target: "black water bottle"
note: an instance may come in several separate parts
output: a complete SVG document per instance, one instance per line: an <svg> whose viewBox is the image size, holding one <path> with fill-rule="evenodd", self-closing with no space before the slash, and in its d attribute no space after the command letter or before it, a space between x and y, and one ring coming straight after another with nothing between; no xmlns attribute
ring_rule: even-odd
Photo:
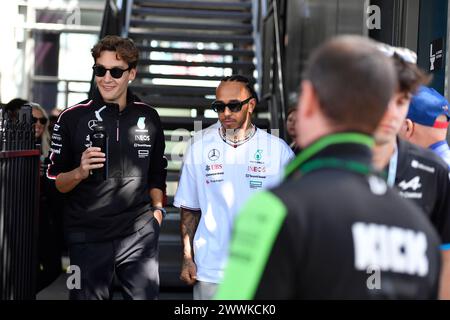
<svg viewBox="0 0 450 320"><path fill-rule="evenodd" d="M107 179L108 173L108 138L105 125L101 122L99 122L93 127L93 131L90 135L90 140L92 144L92 147L96 147L101 148L101 152L105 153L106 160L103 164L105 165L101 168L95 169L91 171L91 176L94 180L103 181Z"/></svg>

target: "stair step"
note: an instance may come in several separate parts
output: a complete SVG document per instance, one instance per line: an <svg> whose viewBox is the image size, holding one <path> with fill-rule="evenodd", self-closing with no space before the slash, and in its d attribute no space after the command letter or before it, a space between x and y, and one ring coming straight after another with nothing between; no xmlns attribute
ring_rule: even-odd
<svg viewBox="0 0 450 320"><path fill-rule="evenodd" d="M220 81L225 76L205 76L189 75L185 75L175 74L177 75L153 73L145 72L138 72L136 76L138 78L143 78L152 79L156 78L165 79L188 80L192 80L213 81ZM252 77L252 81L256 81L253 79Z"/></svg>
<svg viewBox="0 0 450 320"><path fill-rule="evenodd" d="M172 156L172 154L166 154L165 156L169 162L172 161L182 161L182 159L178 158L180 156L177 156L177 157L175 160ZM203 129L207 127L208 126L203 125L202 128Z"/></svg>
<svg viewBox="0 0 450 320"><path fill-rule="evenodd" d="M174 97L170 96L157 96L150 92L145 89L141 91L139 90L132 90L136 94L144 101L155 108L171 108L188 109L192 109L203 110L210 109L212 103L215 99L209 99L200 97L184 96L178 96ZM260 102L257 107L257 112L263 112L267 111L267 104L263 102ZM172 130L168 128L164 128L167 130Z"/></svg>
<svg viewBox="0 0 450 320"><path fill-rule="evenodd" d="M210 108L211 104L215 99L210 99L198 97L182 97L160 96L155 96L151 95L152 93L145 91L141 92L134 90L134 91L138 96L142 97L144 101L152 106L159 108L175 108L192 109L199 108L206 109ZM170 128L164 128L168 130Z"/></svg>
<svg viewBox="0 0 450 320"><path fill-rule="evenodd" d="M132 8L132 16L147 16L152 15L161 17L162 16L180 17L195 18L204 18L211 19L230 20L234 19L241 20L252 20L252 13L220 10L203 10L181 9L149 8L140 7L142 8Z"/></svg>
<svg viewBox="0 0 450 320"><path fill-rule="evenodd" d="M179 32L171 32L173 33L165 32L139 32L132 28L131 28L128 36L134 40L141 38L155 40L175 41L188 42L205 42L228 43L244 43L249 44L253 43L253 37L250 35L242 35L220 34L196 34L192 33L188 34L183 34Z"/></svg>
<svg viewBox="0 0 450 320"><path fill-rule="evenodd" d="M175 216L176 214L179 218L180 213L180 209L176 207L172 206L172 204L168 204L166 207L166 211L168 212L168 216L171 215ZM167 216L166 219L168 218Z"/></svg>
<svg viewBox="0 0 450 320"><path fill-rule="evenodd" d="M140 65L166 65L175 66L198 67L206 67L229 68L234 68L251 70L255 69L254 63L250 61L246 61L224 62L201 62L191 61L169 60L160 60L144 59L139 60Z"/></svg>
<svg viewBox="0 0 450 320"><path fill-rule="evenodd" d="M161 263L167 266L176 266L181 267L182 259L182 249L180 244L177 248L172 248L168 246L165 246L160 243L159 248L159 258Z"/></svg>
<svg viewBox="0 0 450 320"><path fill-rule="evenodd" d="M183 132L187 134L179 134L169 135L165 135L165 139L166 143L169 142L181 142L189 140L192 137L189 131L189 133L185 131ZM179 140L171 140L174 139L173 136L174 137ZM167 156L168 160L170 159Z"/></svg>
<svg viewBox="0 0 450 320"><path fill-rule="evenodd" d="M135 83L129 86L133 91L137 91L139 92L143 90L161 95L165 95L178 96L180 95L185 96L196 96L215 95L215 87L207 87L185 86L159 85L143 84Z"/></svg>
<svg viewBox="0 0 450 320"><path fill-rule="evenodd" d="M156 73L142 72L138 72L136 76L136 78L141 79L162 79L185 80L208 81L218 81L222 80L225 76L201 76L193 75L171 74L164 74ZM250 80L253 84L257 81L251 76L253 75L244 74L240 73L250 79Z"/></svg>
<svg viewBox="0 0 450 320"><path fill-rule="evenodd" d="M165 232L166 230L165 226L167 225L167 221L164 221L162 226L161 227L162 234L161 232L159 239L159 243L162 244L172 247L180 247L181 243L179 229L178 229L176 234L172 233L169 233L171 234ZM178 223L176 224L179 224L179 220Z"/></svg>
<svg viewBox="0 0 450 320"><path fill-rule="evenodd" d="M222 1L216 1L218 2L210 1L197 1L175 0L135 0L134 4L143 6L162 7L190 8L204 8L220 10L226 9L233 10L246 10L251 9L253 3L249 2L244 2Z"/></svg>
<svg viewBox="0 0 450 320"><path fill-rule="evenodd" d="M204 129L218 121L216 120L218 119L209 118L195 117L197 118L175 117L161 117L161 120L163 128L167 130L174 130L179 128L183 128L193 132L194 128L194 121L197 121L202 123L201 129Z"/></svg>
<svg viewBox="0 0 450 320"><path fill-rule="evenodd" d="M167 181L178 181L179 179L180 173L177 171L169 171L167 174Z"/></svg>
<svg viewBox="0 0 450 320"><path fill-rule="evenodd" d="M215 55L221 55L242 56L253 57L254 55L253 50L236 49L230 50L226 50L224 49L220 50L202 49L174 48L154 47L143 45L137 44L138 49L142 52L158 52L177 53L192 54Z"/></svg>
<svg viewBox="0 0 450 320"><path fill-rule="evenodd" d="M141 19L131 19L130 24L133 27L140 27L144 26L149 28L172 29L180 29L184 31L198 30L205 31L203 30L214 31L217 36L217 31L230 31L246 33L251 34L253 29L252 25L248 24L227 24L205 23L180 22L166 21L149 20Z"/></svg>
<svg viewBox="0 0 450 320"><path fill-rule="evenodd" d="M170 213L168 209L167 211L168 211L166 218L164 219L167 221L178 221L178 223L180 219L179 210L178 208L174 208L178 210L171 212Z"/></svg>
<svg viewBox="0 0 450 320"><path fill-rule="evenodd" d="M174 196L167 196L167 203L171 205L173 205L174 201Z"/></svg>
<svg viewBox="0 0 450 320"><path fill-rule="evenodd" d="M194 121L198 121L201 123L201 127L198 129L204 129L213 124L217 122L217 118L208 118L198 117L194 118L180 117L161 117L161 121L164 129L167 130L174 130L179 128L183 128L193 132L194 128ZM257 127L264 130L268 128L270 124L268 119L254 118L253 122Z"/></svg>
<svg viewBox="0 0 450 320"><path fill-rule="evenodd" d="M180 288L184 291L192 290L192 286L187 285L179 279L181 268L181 258L179 265L167 265L160 262L159 268L160 280L160 285L161 289L164 288L176 288L178 291Z"/></svg>

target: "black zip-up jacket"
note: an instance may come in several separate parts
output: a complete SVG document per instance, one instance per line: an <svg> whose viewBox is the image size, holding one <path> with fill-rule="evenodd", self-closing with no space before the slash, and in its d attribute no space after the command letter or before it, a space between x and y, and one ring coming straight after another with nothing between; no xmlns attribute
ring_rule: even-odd
<svg viewBox="0 0 450 320"><path fill-rule="evenodd" d="M92 127L101 120L106 127L109 147L108 156L108 177L106 181L95 181L91 176L82 181L68 194L64 210L66 233L69 243L109 240L130 234L144 226L152 216L149 212L151 205L149 190L153 188L165 190L166 171L167 161L164 157L165 142L162 125L157 111L141 101L128 90L127 97L127 107L120 113L118 105L105 103L97 90L93 99L84 101L65 110L59 117L53 132L50 158L51 162L47 171L47 178L55 179L58 174L71 171L79 166L82 154L90 144L89 135L93 132Z"/></svg>
<svg viewBox="0 0 450 320"><path fill-rule="evenodd" d="M442 249L450 249L450 183L448 167L446 163L437 155L432 151L398 138L397 143L398 157L395 184L400 195L404 198L412 200L424 211L440 235L442 243Z"/></svg>

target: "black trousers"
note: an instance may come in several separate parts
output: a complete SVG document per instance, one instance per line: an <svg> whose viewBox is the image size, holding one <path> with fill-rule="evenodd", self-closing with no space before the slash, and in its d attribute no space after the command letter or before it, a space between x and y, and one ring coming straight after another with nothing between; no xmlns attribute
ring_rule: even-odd
<svg viewBox="0 0 450 320"><path fill-rule="evenodd" d="M153 217L142 229L126 237L106 242L84 243L69 245L70 264L78 267L81 275L80 288L70 289L70 300L104 300L112 298L113 281L115 275L123 290L124 299L150 300L158 298L159 290L158 249L158 241L160 228L157 220Z"/></svg>

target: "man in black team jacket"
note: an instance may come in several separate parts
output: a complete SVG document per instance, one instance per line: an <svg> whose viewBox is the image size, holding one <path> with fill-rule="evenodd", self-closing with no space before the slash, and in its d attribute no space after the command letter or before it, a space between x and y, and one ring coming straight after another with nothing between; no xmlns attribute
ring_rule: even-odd
<svg viewBox="0 0 450 320"><path fill-rule="evenodd" d="M350 299L436 298L438 288L439 262L438 237L430 223L415 205L401 198L380 178L371 173L371 147L374 141L371 136L383 114L396 86L396 76L392 62L375 49L373 42L365 38L348 36L331 40L314 52L305 73L297 115L298 144L304 149L286 169L286 179L282 184L269 192L259 193L245 205L237 220L231 246L230 261L225 273L225 278L216 298L259 299Z"/></svg>
<svg viewBox="0 0 450 320"><path fill-rule="evenodd" d="M68 195L64 212L66 235L69 247L70 264L78 267L81 274L81 287L70 289L70 299L110 299L114 275L120 281L126 299L156 299L159 291L158 258L158 239L160 225L165 211L162 206L166 174L165 145L163 131L158 113L151 107L141 102L128 89L128 82L135 78L138 51L131 40L109 35L93 47L92 52L95 62L94 71L97 88L93 98L65 110L58 118L52 138L51 162L47 174L50 179L55 179L57 190ZM105 126L108 138L108 151L92 147L90 137L95 126L101 123ZM107 180L99 180L91 174L106 164L108 171Z"/></svg>
<svg viewBox="0 0 450 320"><path fill-rule="evenodd" d="M411 99L419 85L427 82L428 78L415 64L415 53L403 48L394 48L390 47L398 79L397 89L375 133L375 144L373 149L375 169L386 171L387 182L389 186L394 186L401 196L412 201L419 206L430 220L440 236L441 244L440 248L443 259L439 298L450 299L450 184L448 168L444 161L432 151L412 144L397 137L405 121Z"/></svg>

